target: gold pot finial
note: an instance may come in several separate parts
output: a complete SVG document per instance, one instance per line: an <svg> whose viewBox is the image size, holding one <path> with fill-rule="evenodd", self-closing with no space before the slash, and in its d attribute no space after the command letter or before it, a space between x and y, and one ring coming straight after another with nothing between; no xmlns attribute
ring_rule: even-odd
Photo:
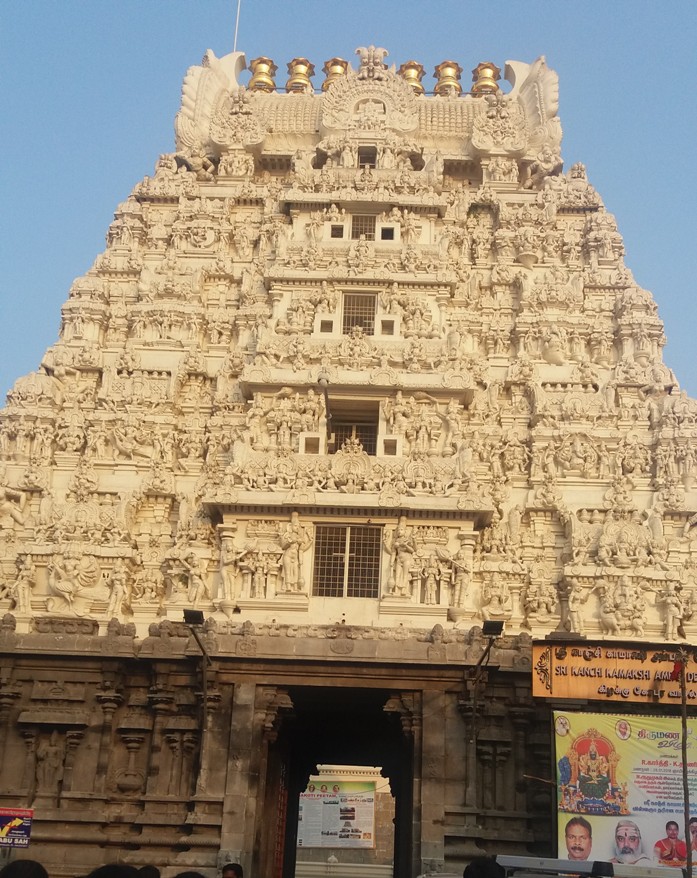
<svg viewBox="0 0 697 878"><path fill-rule="evenodd" d="M500 79L501 69L492 62L481 62L473 69L472 74L473 85L471 91L472 95L480 95L499 92L500 88L497 83Z"/></svg>
<svg viewBox="0 0 697 878"><path fill-rule="evenodd" d="M436 76L437 82L433 92L438 96L459 95L463 92L459 81L463 70L461 66L455 61L448 60L441 63L435 67L434 75Z"/></svg>
<svg viewBox="0 0 697 878"><path fill-rule="evenodd" d="M314 65L305 58L296 58L288 63L288 68L289 78L286 84L286 91L289 93L307 93L313 91L310 79L315 73Z"/></svg>
<svg viewBox="0 0 697 878"><path fill-rule="evenodd" d="M335 57L326 61L322 69L326 76L322 86L322 91L326 91L333 82L345 75L349 65L348 61L338 57Z"/></svg>
<svg viewBox="0 0 697 878"><path fill-rule="evenodd" d="M410 60L400 66L398 72L412 88L417 95L424 94L424 87L421 82L425 72L423 65L416 61Z"/></svg>
<svg viewBox="0 0 697 878"><path fill-rule="evenodd" d="M273 78L277 70L277 66L274 64L273 60L267 57L261 56L249 62L249 68L253 74L248 85L249 89L267 92L271 92L275 90L276 86Z"/></svg>

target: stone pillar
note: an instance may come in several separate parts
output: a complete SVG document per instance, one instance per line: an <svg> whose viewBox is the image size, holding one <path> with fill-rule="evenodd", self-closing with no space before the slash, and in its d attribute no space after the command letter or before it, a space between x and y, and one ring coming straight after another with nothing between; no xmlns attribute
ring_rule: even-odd
<svg viewBox="0 0 697 878"><path fill-rule="evenodd" d="M256 812L256 793L257 777L251 778L251 762L259 735L255 734L255 703L256 685L247 683L234 685L232 704L226 781L221 826L220 846L234 859L239 859L246 871L251 868L254 836L254 825L248 814Z"/></svg>
<svg viewBox="0 0 697 878"><path fill-rule="evenodd" d="M422 693L421 766L421 871L444 871L445 854L444 843L446 752L446 725L443 720L445 715L445 693L441 691L426 690ZM415 779L415 803L418 800Z"/></svg>
<svg viewBox="0 0 697 878"><path fill-rule="evenodd" d="M411 864L412 872L417 869L422 873L422 823L420 803L422 791L422 701L418 693L398 693L391 696L383 708L386 712L399 714L404 740L404 752L396 755L396 762L391 766L384 766L390 779L391 790L395 798L395 852L394 875L407 875L407 865ZM405 778L404 766L410 757L412 768L412 778Z"/></svg>

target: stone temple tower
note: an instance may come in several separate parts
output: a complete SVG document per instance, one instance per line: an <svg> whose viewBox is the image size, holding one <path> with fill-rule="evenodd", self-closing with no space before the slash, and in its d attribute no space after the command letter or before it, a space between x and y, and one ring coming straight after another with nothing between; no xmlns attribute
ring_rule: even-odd
<svg viewBox="0 0 697 878"><path fill-rule="evenodd" d="M697 408L662 361L663 329L654 300L624 265L622 238L580 163L563 172L557 77L542 59L505 65L478 64L468 93L457 61L438 64L434 92L426 94L423 66L413 61L388 68L385 48L359 47L357 66L333 57L316 89L309 60L293 58L284 91L270 58L217 57L211 52L185 75L174 148L116 209L105 250L69 290L58 338L37 370L17 380L0 415L0 806L35 809L32 853L58 878L82 875L101 862L158 863L168 875L239 859L255 878L293 878L299 794L318 761L381 766L395 797L394 876L456 871L481 852L554 854L550 793L522 779L550 774L550 705L531 698L531 643L550 635L671 644L695 642Z"/></svg>

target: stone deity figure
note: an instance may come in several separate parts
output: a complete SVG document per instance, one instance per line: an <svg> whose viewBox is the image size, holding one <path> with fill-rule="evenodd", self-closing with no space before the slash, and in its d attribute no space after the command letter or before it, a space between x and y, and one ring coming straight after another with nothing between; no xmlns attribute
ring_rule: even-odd
<svg viewBox="0 0 697 878"><path fill-rule="evenodd" d="M395 529L385 531L384 544L391 556L388 589L391 595L406 596L411 595L411 569L413 564L416 547L405 516L401 516Z"/></svg>
<svg viewBox="0 0 697 878"><path fill-rule="evenodd" d="M220 569L222 581L222 600L234 602L237 598L238 563L247 552L247 548L240 551L235 549L233 540L228 537L222 538L220 557Z"/></svg>
<svg viewBox="0 0 697 878"><path fill-rule="evenodd" d="M442 431L443 437L442 442L443 456L451 456L456 450L458 446L461 434L460 417L460 407L455 399L450 399L444 413L437 412L442 422Z"/></svg>
<svg viewBox="0 0 697 878"><path fill-rule="evenodd" d="M14 585L14 595L16 610L20 613L30 613L30 607L31 593L36 581L36 567L33 561L31 554L27 554L17 558L17 576Z"/></svg>
<svg viewBox="0 0 697 878"><path fill-rule="evenodd" d="M584 634L584 630L582 608L584 601L584 594L580 583L575 579L569 580L569 587L567 600L568 604L568 627L570 631L581 635Z"/></svg>
<svg viewBox="0 0 697 878"><path fill-rule="evenodd" d="M512 599L509 587L504 581L494 581L493 578L488 578L485 582L482 589L482 604L481 611L482 617L485 621L490 620L509 619L512 614Z"/></svg>
<svg viewBox="0 0 697 878"><path fill-rule="evenodd" d="M37 792L56 793L63 774L64 749L59 741L57 732L54 730L49 738L42 739L36 748L36 786Z"/></svg>
<svg viewBox="0 0 697 878"><path fill-rule="evenodd" d="M108 585L110 589L110 596L106 614L109 619L118 616L122 611L123 602L127 595L128 581L128 573L124 559L119 558L114 561L114 566L108 578Z"/></svg>
<svg viewBox="0 0 697 878"><path fill-rule="evenodd" d="M438 584L440 576L440 570L436 556L432 554L427 560L423 568L424 582L424 602L428 605L438 604Z"/></svg>
<svg viewBox="0 0 697 878"><path fill-rule="evenodd" d="M66 552L64 556L59 557L48 565L49 581L49 590L64 600L69 608L73 609L73 601L82 593L82 585L80 581L80 566L78 558L71 552Z"/></svg>
<svg viewBox="0 0 697 878"><path fill-rule="evenodd" d="M470 580L471 572L471 563L465 548L462 544L452 559L452 606L462 608Z"/></svg>
<svg viewBox="0 0 697 878"><path fill-rule="evenodd" d="M267 580L267 575L271 568L270 560L268 556L261 552L255 552L251 554L249 561L249 568L251 572L251 599L264 599L266 596Z"/></svg>
<svg viewBox="0 0 697 878"><path fill-rule="evenodd" d="M676 641L680 635L680 629L685 613L685 608L680 593L679 586L672 582L667 582L663 594L659 596L657 603L663 604L664 614L664 624L665 622L664 634L667 641Z"/></svg>
<svg viewBox="0 0 697 878"><path fill-rule="evenodd" d="M188 574L188 599L192 607L198 607L201 599L209 597L206 581L206 562L202 559L198 558L192 551L186 557L184 561Z"/></svg>
<svg viewBox="0 0 697 878"><path fill-rule="evenodd" d="M311 545L312 539L309 530L300 524L298 512L292 512L289 524L281 535L283 587L284 591L300 593L304 590L305 584L302 574L302 554Z"/></svg>

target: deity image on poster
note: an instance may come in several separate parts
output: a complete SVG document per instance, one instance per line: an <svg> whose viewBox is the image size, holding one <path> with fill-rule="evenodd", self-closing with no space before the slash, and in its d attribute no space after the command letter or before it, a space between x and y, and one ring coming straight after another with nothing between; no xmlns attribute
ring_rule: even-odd
<svg viewBox="0 0 697 878"><path fill-rule="evenodd" d="M617 768L621 758L611 740L594 728L588 728L585 732L571 739L566 752L559 760L558 766L560 782L560 809L569 812L601 815L628 814L626 800L626 786L617 783Z"/></svg>
<svg viewBox="0 0 697 878"><path fill-rule="evenodd" d="M580 713L565 711L554 714L558 787L557 842L559 856L574 860L592 860L633 865L658 865L680 869L686 864L688 843L697 856L697 819L694 806L686 827L681 722L680 717ZM697 737L697 722L687 720L687 747L690 754L687 777L691 801L697 801L697 773L692 755Z"/></svg>

